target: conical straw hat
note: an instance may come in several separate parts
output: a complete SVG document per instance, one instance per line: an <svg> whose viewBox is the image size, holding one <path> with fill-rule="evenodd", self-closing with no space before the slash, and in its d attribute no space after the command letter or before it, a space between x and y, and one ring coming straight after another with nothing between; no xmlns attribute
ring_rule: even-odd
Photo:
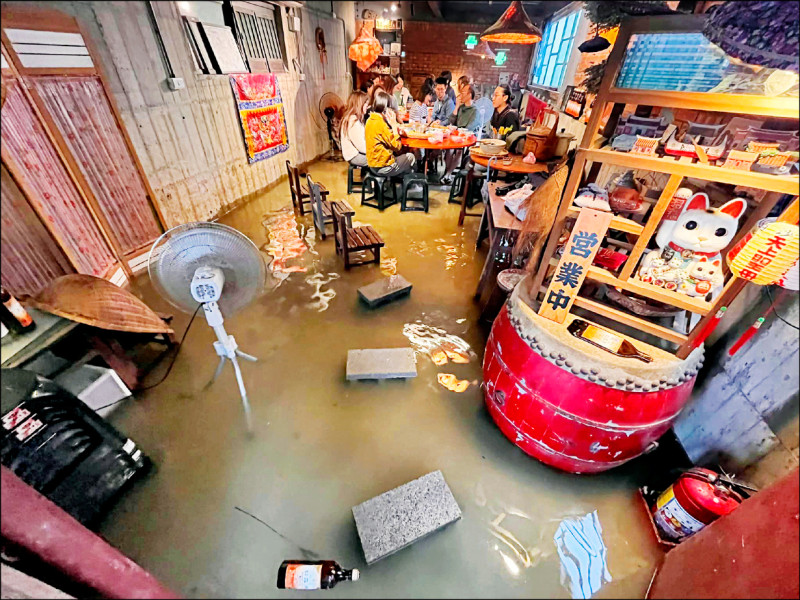
<svg viewBox="0 0 800 600"><path fill-rule="evenodd" d="M174 333L172 329L150 308L141 300L130 292L117 286L106 280L86 274L69 274L57 278L38 294L27 300L37 308L80 323L104 329L128 332L151 333Z"/></svg>

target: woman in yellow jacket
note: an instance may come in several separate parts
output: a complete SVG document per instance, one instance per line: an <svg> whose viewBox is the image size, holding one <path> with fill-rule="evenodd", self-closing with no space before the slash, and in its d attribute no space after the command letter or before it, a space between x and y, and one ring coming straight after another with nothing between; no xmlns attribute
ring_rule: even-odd
<svg viewBox="0 0 800 600"><path fill-rule="evenodd" d="M370 114L365 126L365 132L367 152L367 162L370 170L381 176L390 177L396 177L412 171L415 161L413 154L405 153L395 157L395 152L399 152L402 148L399 133L398 126L393 113L388 107L390 103L390 96L384 91L379 91L375 95Z"/></svg>

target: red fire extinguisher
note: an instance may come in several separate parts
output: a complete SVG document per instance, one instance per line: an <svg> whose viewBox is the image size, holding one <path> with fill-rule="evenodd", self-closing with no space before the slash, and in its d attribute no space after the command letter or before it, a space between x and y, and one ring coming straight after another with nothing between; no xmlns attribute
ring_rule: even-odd
<svg viewBox="0 0 800 600"><path fill-rule="evenodd" d="M653 518L662 537L674 541L680 541L696 533L716 519L733 511L743 501L743 497L729 486L735 482L721 479L717 473L704 468L694 467L684 473L660 495L652 508Z"/></svg>

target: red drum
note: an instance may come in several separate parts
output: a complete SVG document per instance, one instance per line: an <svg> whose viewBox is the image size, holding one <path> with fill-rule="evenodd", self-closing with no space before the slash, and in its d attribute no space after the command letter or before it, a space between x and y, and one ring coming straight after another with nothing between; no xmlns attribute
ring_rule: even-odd
<svg viewBox="0 0 800 600"><path fill-rule="evenodd" d="M506 437L528 454L551 466L574 473L591 473L605 471L639 456L668 429L690 396L697 371L702 365L702 347L683 360L667 354L647 365L633 359L624 359L600 350L584 348L587 343L568 334L558 335L556 328L565 329L534 314L520 299L523 282L517 288L494 322L485 353L483 367L485 402L492 417Z"/></svg>

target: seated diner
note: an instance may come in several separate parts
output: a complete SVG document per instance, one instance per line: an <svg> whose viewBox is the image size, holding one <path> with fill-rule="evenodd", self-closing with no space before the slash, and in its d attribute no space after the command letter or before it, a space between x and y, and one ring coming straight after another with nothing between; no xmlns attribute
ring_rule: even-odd
<svg viewBox="0 0 800 600"><path fill-rule="evenodd" d="M432 119L433 123L444 124L449 122L449 118L455 109L455 99L451 99L447 90L453 91L445 77L439 77L436 81L435 90L437 99L434 105L434 109Z"/></svg>
<svg viewBox="0 0 800 600"><path fill-rule="evenodd" d="M360 90L352 93L348 99L346 107L341 120L340 133L340 141L343 159L352 165L360 167L367 167L367 161L366 156L367 150L365 134L365 127L363 121L368 105L368 95Z"/></svg>
<svg viewBox="0 0 800 600"><path fill-rule="evenodd" d="M395 177L412 171L415 163L414 155L408 152L397 155L403 148L399 133L399 127L393 112L389 107L390 97L385 91L379 90L375 95L371 112L365 126L367 154L367 162L370 169L379 176Z"/></svg>
<svg viewBox="0 0 800 600"><path fill-rule="evenodd" d="M494 92L492 100L494 108L494 112L491 118L490 123L492 137L504 139L507 134L516 131L520 130L520 121L518 112L512 108L510 104L513 100L513 96L508 85L502 84L497 86Z"/></svg>

